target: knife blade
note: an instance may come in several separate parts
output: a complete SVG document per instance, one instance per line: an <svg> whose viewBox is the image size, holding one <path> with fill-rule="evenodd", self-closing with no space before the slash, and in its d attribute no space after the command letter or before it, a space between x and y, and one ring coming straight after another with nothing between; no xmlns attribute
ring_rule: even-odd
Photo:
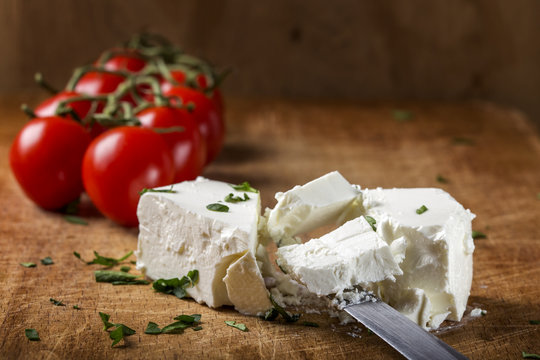
<svg viewBox="0 0 540 360"><path fill-rule="evenodd" d="M422 328L390 306L377 298L373 298L374 301L367 301L357 304L345 307L344 310L361 323L380 337L386 342L408 359L421 360L431 360L435 359L442 360L469 359L435 336Z"/></svg>

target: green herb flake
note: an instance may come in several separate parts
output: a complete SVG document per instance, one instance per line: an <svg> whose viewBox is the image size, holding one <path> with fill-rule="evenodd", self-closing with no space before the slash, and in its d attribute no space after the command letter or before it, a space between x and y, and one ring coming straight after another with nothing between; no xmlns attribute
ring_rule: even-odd
<svg viewBox="0 0 540 360"><path fill-rule="evenodd" d="M112 267L117 265L128 258L133 254L133 251L130 251L122 257L118 259L107 257L102 256L96 251L94 251L94 254L95 258L91 261L87 262L88 265L95 264L103 265L104 266L108 267Z"/></svg>
<svg viewBox="0 0 540 360"><path fill-rule="evenodd" d="M377 230L375 224L376 226L376 221L373 217L365 215L364 217L365 219L369 224L372 228L374 232L375 231Z"/></svg>
<svg viewBox="0 0 540 360"><path fill-rule="evenodd" d="M227 325L238 329L247 333L248 329L245 324L240 323L236 323L236 321L225 321L225 325L226 323Z"/></svg>
<svg viewBox="0 0 540 360"><path fill-rule="evenodd" d="M64 206L61 210L62 213L69 215L73 215L77 214L79 209L80 199L77 199L73 201Z"/></svg>
<svg viewBox="0 0 540 360"><path fill-rule="evenodd" d="M473 229L472 234L472 238L475 239L482 239L487 238L487 235L485 233L478 231L474 231Z"/></svg>
<svg viewBox="0 0 540 360"><path fill-rule="evenodd" d="M219 212L227 212L229 211L229 207L225 205L217 203L213 203L208 205L205 207L209 210Z"/></svg>
<svg viewBox="0 0 540 360"><path fill-rule="evenodd" d="M88 225L88 222L85 220L77 216L71 215L65 215L64 218L67 222L74 224L83 225Z"/></svg>
<svg viewBox="0 0 540 360"><path fill-rule="evenodd" d="M529 320L529 324L534 325L540 325L540 320Z"/></svg>
<svg viewBox="0 0 540 360"><path fill-rule="evenodd" d="M397 121L402 122L404 122L412 120L414 118L414 114L411 111L399 109L396 109L392 111L393 118Z"/></svg>
<svg viewBox="0 0 540 360"><path fill-rule="evenodd" d="M129 266L121 266L120 269L121 272L125 272L126 273L130 271L131 269L131 267Z"/></svg>
<svg viewBox="0 0 540 360"><path fill-rule="evenodd" d="M31 268L36 267L36 264L32 262L24 262L20 263L20 265L27 268Z"/></svg>
<svg viewBox="0 0 540 360"><path fill-rule="evenodd" d="M159 189L143 188L139 193L139 195L142 195L149 192L156 193L177 193L177 191L173 190L173 189L172 185L170 189Z"/></svg>
<svg viewBox="0 0 540 360"><path fill-rule="evenodd" d="M285 322L297 322L301 315L299 314L290 314L274 300L274 298L270 295L269 299L275 310L277 312L287 321Z"/></svg>
<svg viewBox="0 0 540 360"><path fill-rule="evenodd" d="M51 257L48 256L40 260L43 265L50 265L54 264L54 262Z"/></svg>
<svg viewBox="0 0 540 360"><path fill-rule="evenodd" d="M449 183L449 180L441 175L440 174L436 176L436 181L440 183L445 184Z"/></svg>
<svg viewBox="0 0 540 360"><path fill-rule="evenodd" d="M153 322L149 322L146 329L145 329L144 333L154 335L161 334L162 332L162 331L157 324Z"/></svg>
<svg viewBox="0 0 540 360"><path fill-rule="evenodd" d="M231 186L234 190L248 192L258 193L259 191L251 186L249 183L249 182L246 181L241 184L237 185L231 185Z"/></svg>
<svg viewBox="0 0 540 360"><path fill-rule="evenodd" d="M81 256L78 252L74 251L73 254L73 255L79 259L80 260L84 262L85 262L81 257Z"/></svg>
<svg viewBox="0 0 540 360"><path fill-rule="evenodd" d="M123 324L113 324L117 327L114 330L109 333L109 337L113 340L111 347L113 347L117 344L123 339L128 336L134 335L137 332Z"/></svg>
<svg viewBox="0 0 540 360"><path fill-rule="evenodd" d="M525 359L540 359L540 355L531 353L523 352L522 353L522 358Z"/></svg>
<svg viewBox="0 0 540 360"><path fill-rule="evenodd" d="M73 309L80 310L81 308L77 305L73 305Z"/></svg>
<svg viewBox="0 0 540 360"><path fill-rule="evenodd" d="M146 280L140 279L141 275L135 275L120 271L102 270L95 270L94 274L96 282L101 282L110 283L114 285L146 285L150 283L150 282Z"/></svg>
<svg viewBox="0 0 540 360"><path fill-rule="evenodd" d="M172 323L164 327L163 326L162 333L165 334L177 334L181 333L187 328L191 326L190 324L187 324L181 321L177 321L177 322Z"/></svg>
<svg viewBox="0 0 540 360"><path fill-rule="evenodd" d="M239 196L234 196L234 194L233 193L229 193L225 198L224 200L225 202L234 203L246 201L250 200L249 196L245 192L243 197Z"/></svg>
<svg viewBox="0 0 540 360"><path fill-rule="evenodd" d="M40 341L40 338L38 333L37 330L33 329L25 329L25 336L31 341Z"/></svg>
<svg viewBox="0 0 540 360"><path fill-rule="evenodd" d="M167 294L172 294L181 299L188 295L186 289L189 287L193 287L198 281L199 274L197 270L190 270L188 274L184 276L180 279L176 278L166 279L159 279L153 282L153 287L155 291Z"/></svg>
<svg viewBox="0 0 540 360"><path fill-rule="evenodd" d="M416 210L416 213L420 215L421 214L426 213L424 212L428 211L428 208L424 205L421 206L421 207Z"/></svg>
<svg viewBox="0 0 540 360"><path fill-rule="evenodd" d="M53 305L58 306L65 306L65 305L62 301L51 298L50 297L50 301Z"/></svg>
<svg viewBox="0 0 540 360"><path fill-rule="evenodd" d="M197 326L193 328L193 331L199 331L203 329L202 326Z"/></svg>
<svg viewBox="0 0 540 360"><path fill-rule="evenodd" d="M319 324L314 322L305 321L301 324L304 326L309 327L319 327Z"/></svg>
<svg viewBox="0 0 540 360"><path fill-rule="evenodd" d="M104 325L103 331L104 330L106 330L114 326L114 324L110 322L109 323L110 315L102 312L99 312L99 315Z"/></svg>
<svg viewBox="0 0 540 360"><path fill-rule="evenodd" d="M265 314L262 317L263 320L268 321L272 321L276 319L279 315L279 312L274 308L270 308L272 309L267 310Z"/></svg>
<svg viewBox="0 0 540 360"><path fill-rule="evenodd" d="M474 145L475 143L474 139L469 138L467 137L463 137L457 136L452 139L452 143L455 145Z"/></svg>

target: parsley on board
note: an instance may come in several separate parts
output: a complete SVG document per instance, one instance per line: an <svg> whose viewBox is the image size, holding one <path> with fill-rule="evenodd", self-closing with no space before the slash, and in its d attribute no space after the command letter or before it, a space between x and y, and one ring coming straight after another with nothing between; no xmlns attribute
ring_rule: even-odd
<svg viewBox="0 0 540 360"><path fill-rule="evenodd" d="M121 266L120 269L121 272L125 272L126 273L130 271L131 267L127 266Z"/></svg>
<svg viewBox="0 0 540 360"><path fill-rule="evenodd" d="M146 329L145 329L144 333L149 334L161 334L161 330L157 324L153 322L149 322Z"/></svg>
<svg viewBox="0 0 540 360"><path fill-rule="evenodd" d="M365 219L371 227L372 227L373 231L376 231L376 221L373 217L365 215L364 217Z"/></svg>
<svg viewBox="0 0 540 360"><path fill-rule="evenodd" d="M184 276L180 279L176 278L166 279L159 279L153 282L153 287L156 292L161 292L167 294L172 294L181 299L187 296L187 291L185 290L189 287L193 287L198 281L198 277L199 275L198 270L190 270L188 274Z"/></svg>
<svg viewBox="0 0 540 360"><path fill-rule="evenodd" d="M234 190L241 191L257 193L259 192L258 190L254 188L246 181L241 184L237 185L231 185L231 186Z"/></svg>
<svg viewBox="0 0 540 360"><path fill-rule="evenodd" d="M158 335L159 334L175 334L182 333L184 329L191 327L196 331L203 329L199 325L201 314L194 314L192 315L180 315L174 318L174 320L178 320L160 329L158 325L153 322L149 322L145 331L146 334Z"/></svg>
<svg viewBox="0 0 540 360"><path fill-rule="evenodd" d="M531 353L522 352L522 358L525 359L540 359L540 355Z"/></svg>
<svg viewBox="0 0 540 360"><path fill-rule="evenodd" d="M275 320L277 316L276 313L277 313L283 317L286 321L287 322L297 322L301 315L299 314L290 314L274 300L274 298L270 295L269 297L270 301L273 306L273 309L271 309L265 314L264 319L267 320Z"/></svg>
<svg viewBox="0 0 540 360"><path fill-rule="evenodd" d="M436 176L436 181L440 183L445 184L449 183L449 180L441 175L440 174Z"/></svg>
<svg viewBox="0 0 540 360"><path fill-rule="evenodd" d="M219 212L227 212L229 211L229 207L225 205L217 203L213 203L208 205L205 207L209 210Z"/></svg>
<svg viewBox="0 0 540 360"><path fill-rule="evenodd" d="M73 305L73 309L80 310L80 307L77 305Z"/></svg>
<svg viewBox="0 0 540 360"><path fill-rule="evenodd" d="M96 282L103 282L110 283L114 285L146 285L150 283L149 281L142 279L138 279L143 275L135 275L120 271L102 270L96 270L94 273Z"/></svg>
<svg viewBox="0 0 540 360"><path fill-rule="evenodd" d="M65 305L62 301L51 298L50 297L50 301L53 305L58 306L65 306Z"/></svg>
<svg viewBox="0 0 540 360"><path fill-rule="evenodd" d="M424 205L421 206L421 207L416 210L416 213L420 215L421 214L422 214L427 211L428 211L428 208Z"/></svg>
<svg viewBox="0 0 540 360"><path fill-rule="evenodd" d="M36 264L32 262L24 262L20 263L20 265L27 268L31 268L36 267Z"/></svg>
<svg viewBox="0 0 540 360"><path fill-rule="evenodd" d="M250 200L249 195L248 197L247 193L244 193L244 197L238 196L235 197L232 193L229 193L225 198L224 200L225 202L234 203L246 201Z"/></svg>
<svg viewBox="0 0 540 360"><path fill-rule="evenodd" d="M104 330L106 331L111 328L116 327L109 333L109 337L113 340L111 347L113 347L123 339L128 336L130 336L136 333L136 331L123 324L116 323L112 323L109 321L110 315L105 313L99 312L99 315L104 325Z"/></svg>
<svg viewBox="0 0 540 360"><path fill-rule="evenodd" d="M33 329L25 329L25 336L31 341L40 341L40 338L38 333L37 330Z"/></svg>
<svg viewBox="0 0 540 360"><path fill-rule="evenodd" d="M480 239L487 238L487 235L479 231L474 231L473 229L472 234L472 238L475 239Z"/></svg>
<svg viewBox="0 0 540 360"><path fill-rule="evenodd" d="M118 259L107 257L102 256L96 251L94 251L94 254L95 258L91 261L87 262L88 265L95 264L103 265L107 267L112 267L117 265L128 258L133 254L133 251L130 251L122 257ZM80 255L73 253L80 259Z"/></svg>
<svg viewBox="0 0 540 360"><path fill-rule="evenodd" d="M88 225L88 222L85 220L77 216L71 215L65 215L64 218L67 222L74 224L83 225Z"/></svg>
<svg viewBox="0 0 540 360"><path fill-rule="evenodd" d="M236 321L225 321L225 324L232 327L236 328L247 333L248 329L245 324L240 323L236 323Z"/></svg>
<svg viewBox="0 0 540 360"><path fill-rule="evenodd" d="M319 327L319 324L314 322L305 321L301 324L307 327Z"/></svg>
<svg viewBox="0 0 540 360"><path fill-rule="evenodd" d="M51 257L48 256L40 260L43 265L50 265L54 264L54 263Z"/></svg>
<svg viewBox="0 0 540 360"><path fill-rule="evenodd" d="M529 320L529 324L534 325L540 325L540 320Z"/></svg>
<svg viewBox="0 0 540 360"><path fill-rule="evenodd" d="M172 185L170 189L159 189L143 188L139 193L139 195L143 195L143 194L148 192L159 193L177 193L177 191L173 190L173 189Z"/></svg>

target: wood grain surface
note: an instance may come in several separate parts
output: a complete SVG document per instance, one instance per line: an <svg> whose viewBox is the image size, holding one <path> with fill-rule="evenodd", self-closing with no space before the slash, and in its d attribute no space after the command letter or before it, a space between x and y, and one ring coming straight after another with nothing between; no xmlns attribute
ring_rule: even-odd
<svg viewBox="0 0 540 360"><path fill-rule="evenodd" d="M236 183L246 180L261 190L263 206L274 206L273 194L337 169L351 182L367 187L442 187L478 216L472 228L485 232L488 238L475 240L474 276L469 306L488 310L485 316L473 319L468 316L459 324L446 324L447 330L436 333L439 337L472 359L519 359L522 351L540 354L540 325L531 325L529 320L540 320L540 150L540 138L529 121L518 112L487 103L445 104L406 103L290 102L275 100L230 100L227 109L228 130L226 146L217 160L206 169L204 176ZM9 170L7 157L11 140L27 119L17 110L22 98L0 98L0 347L0 358L86 359L181 358L353 359L358 358L381 359L400 358L399 354L375 336L352 326L343 326L323 315L305 314L303 319L320 323L318 328L264 321L243 316L228 308L213 310L192 301L154 293L150 286L115 286L94 282L92 271L99 267L86 265L72 255L77 250L84 259L91 259L93 249L107 256L118 257L136 247L137 231L120 227L101 217L88 201L84 201L81 215L89 222L88 227L67 223L60 214L41 211L25 198ZM184 334L152 336L143 333L149 320L165 326L179 313L202 313L203 331L186 330ZM99 311L111 314L111 321L125 324L137 331L123 345L113 348L98 315ZM409 111L414 115L407 121L396 121L392 111L397 108ZM30 342L24 335L25 327L39 330L41 342ZM224 320L234 320L246 324L250 331L243 332L225 325ZM454 137L466 137L474 142L467 145L454 143ZM47 256L52 256L55 265L43 266L38 261ZM18 264L27 261L38 263L37 268L25 268ZM61 300L68 306L53 306L48 298ZM436 182L437 174L450 180L446 185Z"/></svg>

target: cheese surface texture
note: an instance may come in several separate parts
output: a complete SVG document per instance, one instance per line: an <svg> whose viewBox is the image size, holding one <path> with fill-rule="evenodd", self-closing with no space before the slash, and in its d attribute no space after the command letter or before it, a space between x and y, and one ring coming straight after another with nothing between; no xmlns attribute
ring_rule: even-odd
<svg viewBox="0 0 540 360"><path fill-rule="evenodd" d="M138 205L139 233L137 256L137 268L142 270L148 277L155 280L161 278L180 278L191 270L198 269L200 281L194 287L187 290L189 295L198 302L205 303L212 308L224 305L235 305L228 293L227 284L224 279L230 266L250 253L254 253L258 245L257 228L260 211L260 198L258 193L248 192L249 200L232 203L224 202L225 197L232 194L243 198L244 192L236 191L227 183L199 178L194 181L183 182L172 186L174 193L156 192L148 192L142 195ZM225 205L230 209L226 212L210 211L206 205L217 203ZM251 276L263 281L256 265ZM230 278L232 286L236 286L233 268ZM262 306L266 305L267 295L261 301ZM257 313L266 310L258 309Z"/></svg>

